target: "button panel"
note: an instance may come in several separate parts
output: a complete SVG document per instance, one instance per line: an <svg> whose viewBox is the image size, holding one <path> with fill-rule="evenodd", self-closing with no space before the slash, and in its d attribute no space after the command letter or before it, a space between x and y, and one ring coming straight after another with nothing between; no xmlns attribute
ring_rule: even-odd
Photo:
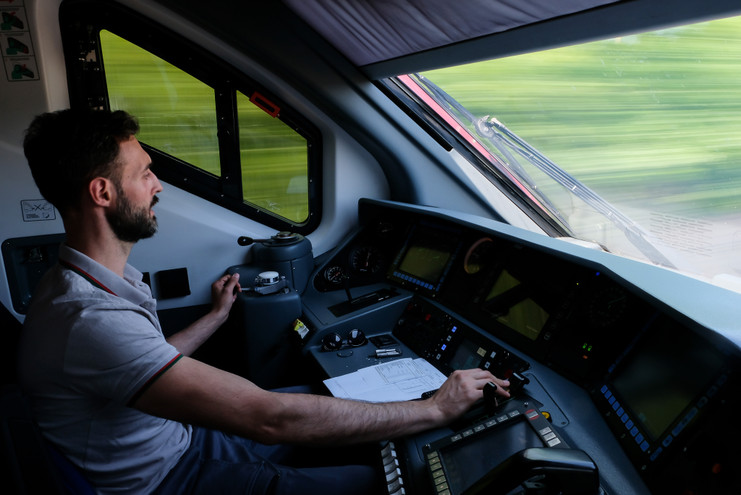
<svg viewBox="0 0 741 495"><path fill-rule="evenodd" d="M381 455L387 490L389 495L405 495L406 493L401 469L399 463L395 443L390 441L382 445L381 451Z"/></svg>
<svg viewBox="0 0 741 495"><path fill-rule="evenodd" d="M516 422L527 422L541 440L544 446L555 448L569 448L566 444L539 410L526 402L516 398L510 400L501 406L500 410L492 417L488 417L464 429L454 433L425 446L425 459L435 495L451 494L450 487L447 479L445 462L440 452L447 447L460 442L467 442L494 429L512 426Z"/></svg>

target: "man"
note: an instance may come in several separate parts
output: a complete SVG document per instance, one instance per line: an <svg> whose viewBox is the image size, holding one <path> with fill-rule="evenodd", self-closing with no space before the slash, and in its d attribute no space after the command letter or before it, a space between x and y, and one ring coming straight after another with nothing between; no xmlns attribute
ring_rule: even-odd
<svg viewBox="0 0 741 495"><path fill-rule="evenodd" d="M237 275L222 277L212 285L213 307L207 315L165 340L156 315L154 301L140 274L126 262L134 243L155 233L157 224L153 209L162 186L150 168L152 162L135 137L139 124L125 112L67 110L38 116L27 130L23 148L40 191L60 212L68 239L60 248L60 263L42 279L29 309L22 338L19 370L22 384L29 396L38 422L46 438L80 468L101 493L362 493L374 493L376 474L369 466L293 467L286 465L293 450L280 444L334 447L347 444L372 442L442 426L465 412L481 396L484 385L494 381L503 397L509 384L480 369L454 372L435 395L424 401L375 404L343 400L321 395L268 392L246 380L188 357L225 321L240 287Z"/></svg>

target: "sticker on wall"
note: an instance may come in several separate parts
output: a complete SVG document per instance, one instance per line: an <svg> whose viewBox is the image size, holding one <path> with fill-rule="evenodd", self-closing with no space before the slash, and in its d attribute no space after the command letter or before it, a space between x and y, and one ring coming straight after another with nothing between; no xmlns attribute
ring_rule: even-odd
<svg viewBox="0 0 741 495"><path fill-rule="evenodd" d="M10 82L40 79L38 67L32 43L28 19L23 0L0 0L0 47L7 78Z"/></svg>
<svg viewBox="0 0 741 495"><path fill-rule="evenodd" d="M23 219L26 222L47 221L56 220L56 214L54 206L46 200L40 199L34 200L21 200L21 204Z"/></svg>
<svg viewBox="0 0 741 495"><path fill-rule="evenodd" d="M35 57L14 57L12 58L4 58L6 73L9 81L34 80L38 80L38 69L36 65Z"/></svg>
<svg viewBox="0 0 741 495"><path fill-rule="evenodd" d="M23 33L9 34L4 34L0 35L0 47L2 47L3 56L29 56L34 55L29 32L21 32Z"/></svg>

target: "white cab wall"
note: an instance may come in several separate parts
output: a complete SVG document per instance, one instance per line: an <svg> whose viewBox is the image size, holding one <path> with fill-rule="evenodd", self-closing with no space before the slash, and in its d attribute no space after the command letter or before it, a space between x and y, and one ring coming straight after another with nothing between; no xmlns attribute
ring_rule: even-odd
<svg viewBox="0 0 741 495"><path fill-rule="evenodd" d="M24 28L31 38L34 50L27 60L19 59L18 63L26 63L35 68L35 78L13 80L8 73L8 66L17 62L4 57L5 69L0 76L0 166L0 243L12 238L58 233L63 230L61 221L54 211L55 219L34 222L24 221L21 201L41 199L25 160L22 150L23 132L34 116L47 110L68 107L66 79L61 49L61 42L56 13L60 0L26 0L19 8L28 24ZM0 302L20 319L20 315L13 311L4 260L0 265Z"/></svg>

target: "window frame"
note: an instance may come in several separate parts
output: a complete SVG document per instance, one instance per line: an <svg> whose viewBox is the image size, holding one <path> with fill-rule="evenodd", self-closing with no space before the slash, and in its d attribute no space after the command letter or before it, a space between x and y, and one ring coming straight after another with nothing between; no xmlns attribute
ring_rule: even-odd
<svg viewBox="0 0 741 495"><path fill-rule="evenodd" d="M164 181L216 204L278 230L286 230L305 235L315 230L321 220L322 190L322 136L317 126L276 97L269 89L260 85L247 75L196 44L124 6L91 0L63 2L60 8L60 23L71 107L110 108L99 34L101 30L107 30L149 52L211 87L214 91L221 176L217 177L197 167L146 144L141 143L152 158L152 170ZM238 91L249 97L256 94L280 111L276 117L306 140L308 218L303 222L296 222L248 202L243 198L236 96ZM87 57L93 51L96 57Z"/></svg>
<svg viewBox="0 0 741 495"><path fill-rule="evenodd" d="M554 217L523 190L523 186L497 169L477 146L473 144L476 139L465 129L457 130L450 127L439 114L432 109L404 83L400 81L399 76L391 76L375 83L398 107L408 115L437 142L448 151L454 149L485 178L525 214L538 228L551 237L570 237L570 232Z"/></svg>

